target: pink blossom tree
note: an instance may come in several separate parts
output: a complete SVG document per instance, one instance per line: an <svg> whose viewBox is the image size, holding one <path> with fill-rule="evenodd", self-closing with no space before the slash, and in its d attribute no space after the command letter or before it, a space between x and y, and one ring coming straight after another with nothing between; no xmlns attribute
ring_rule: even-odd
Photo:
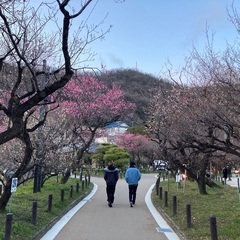
<svg viewBox="0 0 240 240"><path fill-rule="evenodd" d="M102 82L90 75L86 74L75 78L74 81L68 83L59 96L59 102L61 110L65 115L68 122L68 127L66 131L70 132L71 144L76 145L77 144L81 146L77 150L75 159L69 165L65 180L69 177L70 170L75 170L78 166L79 168L81 163L80 161L83 155L88 149L93 141L96 134L100 134L99 129L109 123L117 120L131 114L134 104L125 101L124 93L119 86L113 84L111 88L108 87Z"/></svg>
<svg viewBox="0 0 240 240"><path fill-rule="evenodd" d="M156 157L157 149L157 147L155 143L151 141L152 140L145 135L144 135L128 133L123 133L125 134L120 134L118 135L116 140L116 144L120 147L127 149L127 150L131 156L132 160L136 161L136 162L138 166L141 164L146 165L153 160L154 157Z"/></svg>

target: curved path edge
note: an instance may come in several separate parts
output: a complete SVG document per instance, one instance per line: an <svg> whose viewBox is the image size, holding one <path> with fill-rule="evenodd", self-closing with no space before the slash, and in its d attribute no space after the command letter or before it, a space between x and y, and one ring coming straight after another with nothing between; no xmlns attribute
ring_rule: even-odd
<svg viewBox="0 0 240 240"><path fill-rule="evenodd" d="M84 198L74 207L69 211L54 225L53 226L41 239L41 240L45 240L54 239L61 230L69 221L79 209L83 207L92 197L96 192L98 188L98 186L94 183L93 183L94 185L92 190L89 195L88 195Z"/></svg>
<svg viewBox="0 0 240 240"><path fill-rule="evenodd" d="M151 200L151 194L153 189L155 185L154 183L149 189L145 197L145 201L147 206L153 217L157 223L159 227L157 230L158 231L163 231L168 239L173 240L179 240L179 238L178 236L168 224L160 214L154 206Z"/></svg>

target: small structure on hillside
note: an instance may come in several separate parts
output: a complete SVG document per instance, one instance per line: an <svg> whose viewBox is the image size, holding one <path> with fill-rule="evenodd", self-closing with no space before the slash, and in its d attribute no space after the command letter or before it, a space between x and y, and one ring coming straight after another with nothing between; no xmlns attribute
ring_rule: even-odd
<svg viewBox="0 0 240 240"><path fill-rule="evenodd" d="M95 142L102 143L110 143L114 144L115 142L115 137L119 134L125 133L129 127L127 124L121 121L116 121L118 122L114 122L110 123L103 127L102 132L102 136L98 138L95 139Z"/></svg>

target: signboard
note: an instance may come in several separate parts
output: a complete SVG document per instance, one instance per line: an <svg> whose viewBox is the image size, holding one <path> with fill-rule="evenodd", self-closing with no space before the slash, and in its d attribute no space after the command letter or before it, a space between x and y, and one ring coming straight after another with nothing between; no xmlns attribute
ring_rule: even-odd
<svg viewBox="0 0 240 240"><path fill-rule="evenodd" d="M11 189L11 193L16 192L17 188L18 179L16 178L12 178Z"/></svg>
<svg viewBox="0 0 240 240"><path fill-rule="evenodd" d="M178 183L182 181L182 175L181 174L177 174L176 177L176 182Z"/></svg>

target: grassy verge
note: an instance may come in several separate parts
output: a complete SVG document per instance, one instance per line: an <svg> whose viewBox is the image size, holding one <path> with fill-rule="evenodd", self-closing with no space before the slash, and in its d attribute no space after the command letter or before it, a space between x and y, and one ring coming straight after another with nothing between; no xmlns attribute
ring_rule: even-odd
<svg viewBox="0 0 240 240"><path fill-rule="evenodd" d="M214 216L216 217L217 225L218 240L240 240L240 206L237 189L231 186L219 184L220 188L207 188L208 195L200 195L196 183L192 182L186 181L186 185L182 182L180 187L177 187L177 183L173 180L167 183L167 181L159 183L162 188L162 199L160 199L160 194L157 195L156 188L152 195L152 199L155 206L159 211L163 211L166 215L165 216L172 220L175 225L179 227L181 232L185 235L186 239L190 240L211 239L210 222L210 217ZM191 219L192 227L187 227L186 207L189 203L191 207ZM176 196L177 200L177 213L173 215L173 196ZM168 199L168 207L165 206L165 191L167 191Z"/></svg>
<svg viewBox="0 0 240 240"><path fill-rule="evenodd" d="M11 239L26 240L33 239L36 235L42 229L59 216L66 210L71 203L77 202L77 200L86 195L86 193L94 186L91 184L84 184L84 187L82 191L82 183L76 178L70 178L66 184L60 184L57 178L50 178L44 185L40 192L36 193L33 193L33 185L32 181L29 181L26 186L19 186L16 193L12 194L12 205L10 200L7 209L7 213L12 211L13 217ZM6 214L0 213L0 239L4 239L5 234L5 230ZM37 201L37 220L35 226L32 222L32 211L33 201ZM53 195L52 208L51 212L48 211L48 197L51 193L52 197ZM61 201L61 190L64 189L64 199L65 200ZM79 190L77 193L76 188L78 182L79 184ZM71 185L73 189L71 197L70 193Z"/></svg>

